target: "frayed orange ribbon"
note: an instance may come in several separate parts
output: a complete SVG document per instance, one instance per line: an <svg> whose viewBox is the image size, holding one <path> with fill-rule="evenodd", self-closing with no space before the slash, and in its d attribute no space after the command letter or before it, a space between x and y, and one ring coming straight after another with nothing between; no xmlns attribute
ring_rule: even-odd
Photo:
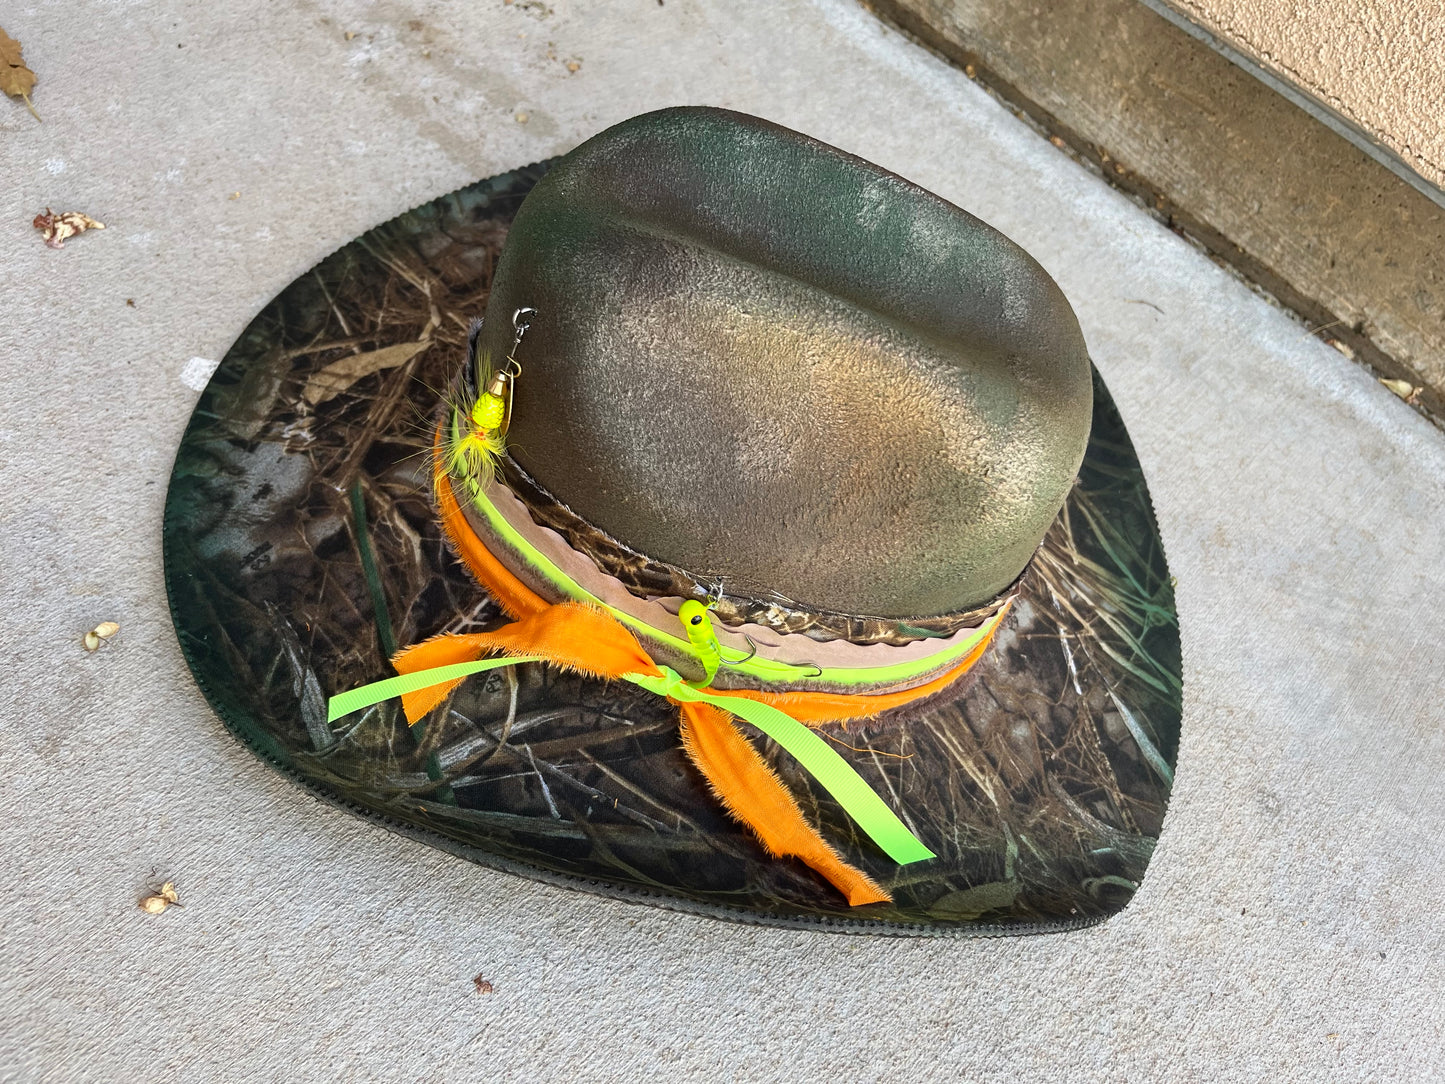
<svg viewBox="0 0 1445 1084"><path fill-rule="evenodd" d="M456 499L443 464L438 460L433 479L443 530L469 570L514 622L490 633L442 635L399 651L391 660L399 674L406 674L477 660L495 651L510 656L539 656L558 667L605 680L633 674L661 677L663 672L626 627L602 610L574 602L551 604L527 587L490 552L468 523ZM853 906L891 901L891 895L863 872L845 861L806 820L795 799L727 713L710 704L671 700L679 706L682 747L729 813L752 831L772 857L797 857L836 887ZM709 690L715 696L748 698L772 706L808 725L861 720L932 695L960 678L981 656L991 640L992 630L959 663L935 679L913 689L881 694L845 694L811 691L773 693L751 690ZM460 678L403 694L403 709L410 723L418 722L465 679Z"/></svg>

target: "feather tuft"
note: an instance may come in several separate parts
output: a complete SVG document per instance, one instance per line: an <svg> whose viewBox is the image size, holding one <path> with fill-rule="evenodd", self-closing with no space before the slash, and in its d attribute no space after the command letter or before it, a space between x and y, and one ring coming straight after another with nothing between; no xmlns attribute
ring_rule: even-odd
<svg viewBox="0 0 1445 1084"><path fill-rule="evenodd" d="M464 435L452 442L446 453L446 464L448 472L456 476L468 477L480 480L490 480L496 476L498 460L505 454L505 440L495 431L483 431L472 429Z"/></svg>
<svg viewBox="0 0 1445 1084"><path fill-rule="evenodd" d="M484 428L475 422L478 404L484 397L482 390L490 374L490 360L484 351L479 353L477 340L482 321L476 319L469 330L467 363L454 387L457 436L451 436L451 426L444 425L443 461L448 472L454 476L486 482L496 478L498 461L506 452L505 439L496 428Z"/></svg>

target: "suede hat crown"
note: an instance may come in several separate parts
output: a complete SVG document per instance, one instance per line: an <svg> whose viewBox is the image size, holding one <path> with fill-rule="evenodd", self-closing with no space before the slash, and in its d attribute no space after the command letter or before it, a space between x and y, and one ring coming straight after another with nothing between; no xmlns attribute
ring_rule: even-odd
<svg viewBox="0 0 1445 1084"><path fill-rule="evenodd" d="M578 516L648 557L723 583L729 593L785 598L815 610L903 618L960 612L990 601L1018 578L1060 508L1083 458L1091 412L1090 364L1077 321L1058 287L1026 252L980 220L877 166L766 121L719 109L676 108L636 117L599 134L568 155L532 190L513 224L493 282L481 347L493 359L508 355L515 309L533 307L508 443L516 462Z"/></svg>

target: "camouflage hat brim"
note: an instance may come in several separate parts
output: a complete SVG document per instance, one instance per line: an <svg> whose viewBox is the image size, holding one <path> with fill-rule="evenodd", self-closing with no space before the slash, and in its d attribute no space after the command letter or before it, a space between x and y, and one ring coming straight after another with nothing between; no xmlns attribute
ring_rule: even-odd
<svg viewBox="0 0 1445 1084"><path fill-rule="evenodd" d="M993 646L951 700L878 723L820 728L857 770L939 858L900 868L870 846L827 794L763 736L754 742L826 837L895 896L893 903L853 908L806 865L775 859L723 811L679 746L676 710L640 690L529 665L467 681L442 715L409 729L395 702L328 724L327 696L387 676L395 649L439 633L483 630L501 622L501 614L448 551L431 504L429 471L434 409L464 353L468 321L485 307L492 270L512 216L544 165L480 182L407 213L358 238L284 289L240 336L202 395L177 455L165 516L165 569L177 636L200 686L227 726L260 756L321 797L481 864L610 895L750 922L893 934L1019 933L1067 928L1097 921L1123 908L1143 878L1166 809L1180 724L1180 657L1172 591L1144 480L1123 425L1097 373L1092 436L1079 481L1020 586L1019 598Z"/></svg>

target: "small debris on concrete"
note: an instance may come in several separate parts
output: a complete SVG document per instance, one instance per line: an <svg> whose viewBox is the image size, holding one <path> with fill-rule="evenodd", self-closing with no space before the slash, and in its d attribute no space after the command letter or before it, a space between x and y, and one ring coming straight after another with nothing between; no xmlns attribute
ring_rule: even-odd
<svg viewBox="0 0 1445 1084"><path fill-rule="evenodd" d="M111 621L106 621L99 624L85 634L83 638L83 646L87 652L94 652L106 641L120 631L118 623Z"/></svg>
<svg viewBox="0 0 1445 1084"><path fill-rule="evenodd" d="M519 112L515 114L515 121L520 124L526 124L529 119L529 115L525 112Z"/></svg>
<svg viewBox="0 0 1445 1084"><path fill-rule="evenodd" d="M106 229L104 224L81 212L66 212L55 215L48 206L43 213L36 216L32 223L33 227L42 232L45 243L50 247L57 249L63 248L66 239L91 229Z"/></svg>
<svg viewBox="0 0 1445 1084"><path fill-rule="evenodd" d="M158 885L152 885L152 894L142 899L139 905L142 910L150 914L161 914L171 906L182 907L173 881L168 880Z"/></svg>
<svg viewBox="0 0 1445 1084"><path fill-rule="evenodd" d="M22 98L35 120L41 120L30 98L30 93L37 80L35 73L24 63L21 43L10 37L0 28L0 91L10 96Z"/></svg>
<svg viewBox="0 0 1445 1084"><path fill-rule="evenodd" d="M490 994L494 993L494 988L493 984L479 973L472 979L477 993L482 994Z"/></svg>

